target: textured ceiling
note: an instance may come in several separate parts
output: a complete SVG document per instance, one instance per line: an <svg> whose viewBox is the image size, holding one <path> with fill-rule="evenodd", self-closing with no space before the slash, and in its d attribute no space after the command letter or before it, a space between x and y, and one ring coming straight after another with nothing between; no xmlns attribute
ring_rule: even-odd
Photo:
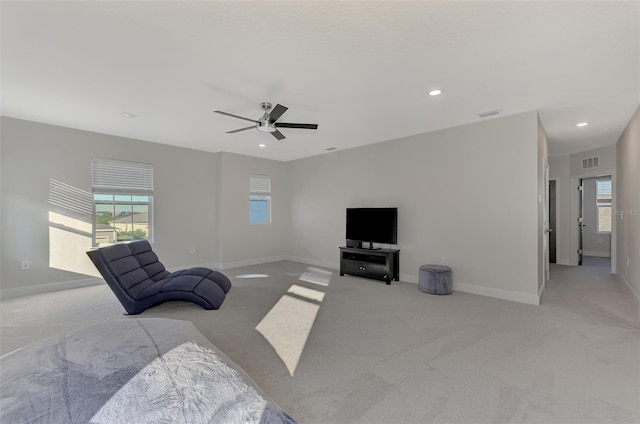
<svg viewBox="0 0 640 424"><path fill-rule="evenodd" d="M2 115L208 151L224 151L285 161L324 153L328 147L343 149L479 121L478 112L500 109L499 117L537 109L551 142L551 154L562 154L615 143L640 102L640 1L404 2L16 2L0 2ZM212 113L216 109L256 119L260 116L259 102L280 103L290 108L281 121L319 123L318 131L283 129L285 141L253 130L230 135L224 132L247 126L247 122ZM433 86L445 89L440 97L431 97L426 94ZM135 113L137 119L122 118L121 112ZM579 121L590 121L587 127L575 128Z"/></svg>

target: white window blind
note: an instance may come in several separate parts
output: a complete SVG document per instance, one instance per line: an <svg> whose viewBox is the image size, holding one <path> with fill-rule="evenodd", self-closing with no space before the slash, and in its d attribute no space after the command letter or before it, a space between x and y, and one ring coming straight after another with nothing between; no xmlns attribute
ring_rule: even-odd
<svg viewBox="0 0 640 424"><path fill-rule="evenodd" d="M94 192L138 192L151 194L153 191L153 165L149 164L97 158L92 159L92 183Z"/></svg>
<svg viewBox="0 0 640 424"><path fill-rule="evenodd" d="M596 180L596 194L597 216L597 231L600 233L610 233L612 225L612 180L608 178L606 179L600 179Z"/></svg>
<svg viewBox="0 0 640 424"><path fill-rule="evenodd" d="M270 194L271 190L270 183L270 177L253 175L249 177L249 192L253 194Z"/></svg>
<svg viewBox="0 0 640 424"><path fill-rule="evenodd" d="M597 199L598 203L611 202L612 192L612 184L610 179L603 179L601 180L596 180L596 187Z"/></svg>

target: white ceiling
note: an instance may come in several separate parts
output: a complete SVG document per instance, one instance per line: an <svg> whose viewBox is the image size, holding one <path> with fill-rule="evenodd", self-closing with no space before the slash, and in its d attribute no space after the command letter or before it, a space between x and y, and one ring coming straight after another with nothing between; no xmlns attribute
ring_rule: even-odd
<svg viewBox="0 0 640 424"><path fill-rule="evenodd" d="M551 154L562 154L615 143L640 102L640 1L409 2L51 2L1 1L1 115L214 152L224 151L285 161L324 153L328 147L343 149L479 121L478 112L500 108L499 117L537 109L551 142ZM282 129L287 138L282 141L253 130L235 134L224 133L250 124L211 112L218 109L255 119L261 116L259 105L263 100L289 107L281 122L319 123L319 130ZM426 95L435 86L445 89L439 98ZM137 119L122 118L121 112L135 113ZM579 121L590 121L587 127L575 128Z"/></svg>

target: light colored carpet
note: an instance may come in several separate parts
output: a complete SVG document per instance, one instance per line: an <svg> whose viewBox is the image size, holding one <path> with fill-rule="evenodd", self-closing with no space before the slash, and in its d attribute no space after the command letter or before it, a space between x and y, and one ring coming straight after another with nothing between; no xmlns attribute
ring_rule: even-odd
<svg viewBox="0 0 640 424"><path fill-rule="evenodd" d="M552 276L541 306L532 306L457 292L449 296L436 296L420 293L416 284L392 282L391 287L376 281L332 274L293 262L278 262L224 271L232 279L233 287L219 311L207 311L187 302L169 302L147 310L138 317L163 317L191 321L209 340L243 368L269 396L301 423L385 422L390 423L461 422L640 423L640 330L638 307L623 284L608 273L606 267L552 267ZM99 286L1 301L3 353L45 337L120 317L122 309L107 287Z"/></svg>

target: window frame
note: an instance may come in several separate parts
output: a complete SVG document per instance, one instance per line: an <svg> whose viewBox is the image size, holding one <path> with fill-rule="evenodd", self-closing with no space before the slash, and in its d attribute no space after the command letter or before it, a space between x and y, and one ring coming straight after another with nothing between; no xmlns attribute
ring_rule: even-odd
<svg viewBox="0 0 640 424"><path fill-rule="evenodd" d="M147 218L147 234L145 239L152 244L154 240L153 209L154 202L153 189L153 164L98 158L93 158L91 163L92 171L92 246L97 248L101 245L97 240L97 229L98 205L111 205L115 219L115 212L118 205L130 207L132 212L135 206L146 206ZM133 233L136 227L132 220L131 240L118 241L116 231L114 226L114 239L113 244L134 242ZM101 196L112 196L109 200L97 198ZM129 200L117 199L118 196L130 197ZM147 197L145 201L134 198Z"/></svg>
<svg viewBox="0 0 640 424"><path fill-rule="evenodd" d="M93 193L93 236L92 243L93 247L99 247L100 244L96 241L97 229L96 223L97 215L97 205L113 205L114 212L117 205L138 206L147 206L148 219L147 220L147 233L146 240L153 244L153 195L149 194L134 193L128 192L107 192L103 191ZM112 196L112 201L100 200L96 200L96 196ZM148 197L148 202L138 201L134 201L133 202L133 197L142 197L140 196ZM116 200L116 196L127 196L132 198L130 202L123 200ZM117 241L117 235L115 241L111 244L126 243L134 241L133 236L131 240L125 241Z"/></svg>
<svg viewBox="0 0 640 424"><path fill-rule="evenodd" d="M596 191L595 195L596 211L596 234L611 234L611 231L613 223L612 215L613 193L613 189L612 180L609 178L601 178L596 180ZM606 213L602 210L607 207L609 210L609 230L602 230L600 224L601 214ZM608 181L609 187L608 193L603 193L609 195L609 198L600 199L598 197L601 192L600 187L600 183Z"/></svg>
<svg viewBox="0 0 640 424"><path fill-rule="evenodd" d="M249 177L248 216L248 223L251 225L268 225L272 224L272 207L271 184L271 179L269 176L252 174ZM257 201L262 201L266 203L266 220L262 221L252 221L252 203Z"/></svg>

